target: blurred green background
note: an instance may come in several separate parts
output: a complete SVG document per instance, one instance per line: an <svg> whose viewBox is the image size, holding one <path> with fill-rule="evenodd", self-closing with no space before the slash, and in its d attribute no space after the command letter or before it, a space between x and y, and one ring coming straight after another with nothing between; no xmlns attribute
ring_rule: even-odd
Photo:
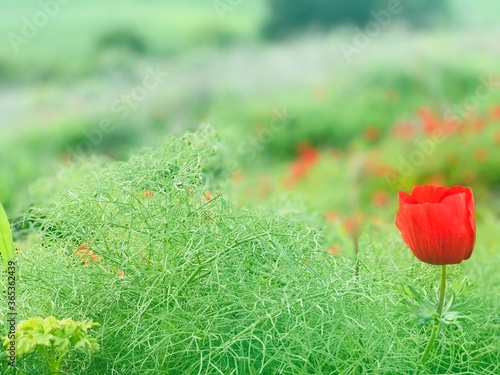
<svg viewBox="0 0 500 375"><path fill-rule="evenodd" d="M438 177L442 183L475 185L492 207L496 207L495 192L500 181L497 134L498 118L491 115L500 103L498 86L474 102L480 83L498 75L499 31L496 20L500 5L494 0L473 3L466 1L312 1L256 0L84 1L2 1L0 51L0 198L13 217L35 203L33 195L38 179L57 175L61 165L95 154L114 159L126 159L135 149L153 145L167 134L181 134L208 122L217 130L237 168L247 172L247 184L254 185L268 177L271 191L280 190L300 155L300 145L307 145L322 155L343 152L342 167L331 179L342 181L334 189L327 178L337 166L328 161L314 168L325 185L325 192L310 198L313 205L335 209L350 188L356 158L387 167L385 175L364 178L360 204L371 205L369 196L381 190L389 193ZM486 128L469 136L470 151L456 155L464 137L452 136L403 179L397 169L416 147L415 139L427 136L419 130L432 115L437 123L469 100L473 106L459 115L461 123L485 122ZM415 130L415 138L403 142L393 134L405 124ZM287 115L285 130L269 130L277 112ZM309 173L304 173L296 187L307 195ZM479 164L474 156L480 146L488 149L485 163ZM390 170L398 175L397 184L387 183ZM229 190L239 197L243 186Z"/></svg>

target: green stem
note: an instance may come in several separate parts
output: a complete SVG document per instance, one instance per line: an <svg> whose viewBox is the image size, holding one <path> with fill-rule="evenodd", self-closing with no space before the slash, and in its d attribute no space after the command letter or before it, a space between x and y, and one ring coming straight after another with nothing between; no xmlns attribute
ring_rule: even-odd
<svg viewBox="0 0 500 375"><path fill-rule="evenodd" d="M355 261L355 276L358 277L359 273L359 248L358 235L356 234L353 238L354 245Z"/></svg>
<svg viewBox="0 0 500 375"><path fill-rule="evenodd" d="M57 360L53 357L54 350L54 346L52 345L51 344L50 354L48 349L44 346L39 346L38 349L39 351L43 356L45 358L49 368L49 371L50 375L59 375L63 373L60 370L62 360L64 355L60 355L62 356Z"/></svg>
<svg viewBox="0 0 500 375"><path fill-rule="evenodd" d="M434 342L437 335L437 333L439 326L439 321L435 318L433 326L433 330L430 338L426 348L422 356L420 363L422 365L424 365L426 361Z"/></svg>
<svg viewBox="0 0 500 375"><path fill-rule="evenodd" d="M446 283L446 265L442 265L441 272L441 279L440 288L439 301L437 311L438 314L441 315L444 302Z"/></svg>
<svg viewBox="0 0 500 375"><path fill-rule="evenodd" d="M440 323L440 319L444 303L445 292L446 284L446 266L442 264L441 275L440 289L439 296L439 300L437 310L439 317L434 319L433 328L430 339L424 352L421 359L420 364L424 365L426 361L434 342L436 338Z"/></svg>

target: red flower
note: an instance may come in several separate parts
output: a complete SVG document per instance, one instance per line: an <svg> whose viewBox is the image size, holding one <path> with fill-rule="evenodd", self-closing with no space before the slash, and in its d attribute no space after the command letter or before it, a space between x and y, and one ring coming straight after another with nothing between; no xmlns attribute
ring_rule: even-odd
<svg viewBox="0 0 500 375"><path fill-rule="evenodd" d="M377 191L372 194L372 203L377 206L382 207L387 205L389 201L389 198L387 194L383 191Z"/></svg>
<svg viewBox="0 0 500 375"><path fill-rule="evenodd" d="M421 185L415 187L410 195L400 191L399 196L400 207L396 219L396 225L400 231L403 239L418 259L424 262L437 265L456 264L470 258L475 244L476 227L474 209L474 201L472 190L461 186L445 187L439 186Z"/></svg>
<svg viewBox="0 0 500 375"><path fill-rule="evenodd" d="M302 143L298 145L297 149L299 156L295 161L291 163L289 172L285 182L285 188L293 188L296 182L304 178L310 170L316 163L319 157L319 153L317 150L307 143Z"/></svg>
<svg viewBox="0 0 500 375"><path fill-rule="evenodd" d="M142 195L142 196L146 197L150 197L154 196L154 192L151 190L146 190L141 193Z"/></svg>
<svg viewBox="0 0 500 375"><path fill-rule="evenodd" d="M316 163L319 156L319 154L317 150L307 142L303 142L305 143L300 143L297 147L298 155L299 153L299 160L303 163L308 166L312 166Z"/></svg>
<svg viewBox="0 0 500 375"><path fill-rule="evenodd" d="M428 185L443 185L445 182L445 177L440 173L435 173L433 174L432 174L428 177L427 182Z"/></svg>
<svg viewBox="0 0 500 375"><path fill-rule="evenodd" d="M490 109L490 114L493 119L500 119L500 106L495 106Z"/></svg>
<svg viewBox="0 0 500 375"><path fill-rule="evenodd" d="M78 249L74 249L75 257L79 259L80 260L82 265L88 264L93 262L98 263L102 261L101 257L97 255L97 253L89 249L89 244L85 242L81 244L81 245Z"/></svg>
<svg viewBox="0 0 500 375"><path fill-rule="evenodd" d="M329 211L324 214L324 218L327 222L332 223L336 221L340 218L340 216L337 212L331 211Z"/></svg>
<svg viewBox="0 0 500 375"><path fill-rule="evenodd" d="M340 255L342 254L342 250L340 246L338 245L334 245L330 247L329 247L327 251L328 254L333 255Z"/></svg>
<svg viewBox="0 0 500 375"><path fill-rule="evenodd" d="M426 108L422 108L424 109L421 109L419 114L421 121L422 121L425 134L429 136L432 136L434 132L435 131L441 128L441 125L434 113L434 112Z"/></svg>
<svg viewBox="0 0 500 375"><path fill-rule="evenodd" d="M347 237L356 238L360 237L365 220L365 215L360 212L354 214L343 220L341 224L345 234Z"/></svg>
<svg viewBox="0 0 500 375"><path fill-rule="evenodd" d="M241 169L236 169L231 175L232 182L235 184L241 184L243 181L245 176L243 170Z"/></svg>
<svg viewBox="0 0 500 375"><path fill-rule="evenodd" d="M488 156L488 150L482 147L478 147L480 148L475 149L473 154L474 158L477 162L483 162L487 160Z"/></svg>
<svg viewBox="0 0 500 375"><path fill-rule="evenodd" d="M473 120L472 127L476 132L480 132L485 129L485 124L484 120L483 120L476 118Z"/></svg>
<svg viewBox="0 0 500 375"><path fill-rule="evenodd" d="M368 126L364 128L363 135L364 137L367 141L372 142L373 142L379 139L380 136L378 127L373 126Z"/></svg>
<svg viewBox="0 0 500 375"><path fill-rule="evenodd" d="M412 140L414 137L415 139L416 131L414 127L411 123L402 123L393 127L392 132L394 136L398 139L405 140Z"/></svg>

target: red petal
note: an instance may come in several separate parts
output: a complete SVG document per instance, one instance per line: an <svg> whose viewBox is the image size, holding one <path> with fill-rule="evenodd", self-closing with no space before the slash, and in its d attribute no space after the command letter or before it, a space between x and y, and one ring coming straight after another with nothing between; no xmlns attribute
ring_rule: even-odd
<svg viewBox="0 0 500 375"><path fill-rule="evenodd" d="M398 196L399 196L399 200L400 206L404 204L417 204L418 202L413 196L405 192L400 192Z"/></svg>
<svg viewBox="0 0 500 375"><path fill-rule="evenodd" d="M470 258L475 244L476 234L476 223L475 216L474 197L471 189L467 188L465 192L466 196L467 206L469 214L469 219L468 223L470 226L471 235L473 236L473 240L471 248L466 252L464 256L464 260L466 260Z"/></svg>
<svg viewBox="0 0 500 375"><path fill-rule="evenodd" d="M449 188L441 186L419 185L414 188L411 195L420 203L424 203L426 202L431 203L435 203L439 202L441 197Z"/></svg>
<svg viewBox="0 0 500 375"><path fill-rule="evenodd" d="M439 201L440 202L441 202L447 197L456 194L464 193L472 195L471 189L460 186L452 186L454 187L447 188L445 192L440 196Z"/></svg>

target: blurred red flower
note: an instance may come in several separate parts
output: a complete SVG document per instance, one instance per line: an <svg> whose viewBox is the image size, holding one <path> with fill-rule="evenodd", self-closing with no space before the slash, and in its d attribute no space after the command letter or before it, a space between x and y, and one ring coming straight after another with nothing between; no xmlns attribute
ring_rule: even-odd
<svg viewBox="0 0 500 375"><path fill-rule="evenodd" d="M151 190L146 190L142 192L141 195L145 197L150 197L154 196L154 192Z"/></svg>
<svg viewBox="0 0 500 375"><path fill-rule="evenodd" d="M411 194L400 192L399 197L400 207L396 217L396 225L400 231L403 239L418 259L426 263L438 265L457 264L470 258L475 244L476 228L473 193L471 189L461 186L445 187L441 186L419 185L414 188Z"/></svg>
<svg viewBox="0 0 500 375"><path fill-rule="evenodd" d="M345 219L342 223L342 227L347 237L356 238L360 236L365 220L365 216L362 212L358 212Z"/></svg>
<svg viewBox="0 0 500 375"><path fill-rule="evenodd" d="M100 263L103 259L93 251L89 249L89 244L85 242L84 241L79 248L74 250L74 254L76 258L80 260L82 265L83 265L94 262L95 263Z"/></svg>
<svg viewBox="0 0 500 375"><path fill-rule="evenodd" d="M477 162L483 162L487 159L488 155L488 150L482 147L478 147L480 148L475 149L473 154L474 158Z"/></svg>
<svg viewBox="0 0 500 375"><path fill-rule="evenodd" d="M377 191L373 193L372 198L372 203L377 206L382 207L387 205L389 200L389 197L387 193L383 191Z"/></svg>
<svg viewBox="0 0 500 375"><path fill-rule="evenodd" d="M484 120L477 118L476 118L472 120L472 127L474 131L479 132L483 131L486 125Z"/></svg>
<svg viewBox="0 0 500 375"><path fill-rule="evenodd" d="M298 155L298 159L291 163L289 172L287 177L285 181L285 188L292 188L297 181L301 180L316 163L319 157L319 152L313 147L307 143L300 143L297 148Z"/></svg>
<svg viewBox="0 0 500 375"><path fill-rule="evenodd" d="M234 171L233 172L231 175L231 179L234 184L239 184L243 182L245 176L243 171L242 169L238 169Z"/></svg>
<svg viewBox="0 0 500 375"><path fill-rule="evenodd" d="M397 139L406 140L408 141L414 139L416 134L415 127L410 123L401 123L403 124L398 124L393 127L392 132L393 136Z"/></svg>
<svg viewBox="0 0 500 375"><path fill-rule="evenodd" d="M374 142L379 139L380 135L379 129L377 127L373 126L366 126L364 130L363 135L366 140L370 142Z"/></svg>
<svg viewBox="0 0 500 375"><path fill-rule="evenodd" d="M342 250L340 246L338 245L334 245L329 248L328 247L327 253L331 255L340 255L342 254Z"/></svg>
<svg viewBox="0 0 500 375"><path fill-rule="evenodd" d="M500 119L500 105L499 105L492 107L490 110L490 116L495 119Z"/></svg>
<svg viewBox="0 0 500 375"><path fill-rule="evenodd" d="M454 120L449 120L438 118L432 110L424 108L419 111L419 116L423 126L423 130L426 136L434 136L436 133L436 131L440 131L447 135L450 135L459 132L465 128L458 122Z"/></svg>
<svg viewBox="0 0 500 375"><path fill-rule="evenodd" d="M423 129L425 134L429 136L432 136L437 129L441 128L441 125L435 115L433 111L427 108L424 108L419 111L419 116L423 124Z"/></svg>
<svg viewBox="0 0 500 375"><path fill-rule="evenodd" d="M290 166L290 176L292 180L299 180L304 177L304 176L307 172L309 170L309 166L305 163L301 161L295 161L297 162L293 162Z"/></svg>
<svg viewBox="0 0 500 375"><path fill-rule="evenodd" d="M340 218L340 216L337 212L331 211L329 211L324 214L324 218L327 222L332 223L336 221Z"/></svg>
<svg viewBox="0 0 500 375"><path fill-rule="evenodd" d="M434 173L428 177L427 182L428 185L442 185L444 184L446 179L445 178L443 174L439 173Z"/></svg>
<svg viewBox="0 0 500 375"><path fill-rule="evenodd" d="M394 167L385 164L377 160L377 157L369 155L367 158L365 158L364 170L369 174L380 177L385 177L388 175L392 175L398 172Z"/></svg>
<svg viewBox="0 0 500 375"><path fill-rule="evenodd" d="M297 149L299 156L299 160L303 163L309 166L311 166L316 163L317 159L318 159L319 155L318 151L312 146L308 143L300 143L297 148Z"/></svg>

